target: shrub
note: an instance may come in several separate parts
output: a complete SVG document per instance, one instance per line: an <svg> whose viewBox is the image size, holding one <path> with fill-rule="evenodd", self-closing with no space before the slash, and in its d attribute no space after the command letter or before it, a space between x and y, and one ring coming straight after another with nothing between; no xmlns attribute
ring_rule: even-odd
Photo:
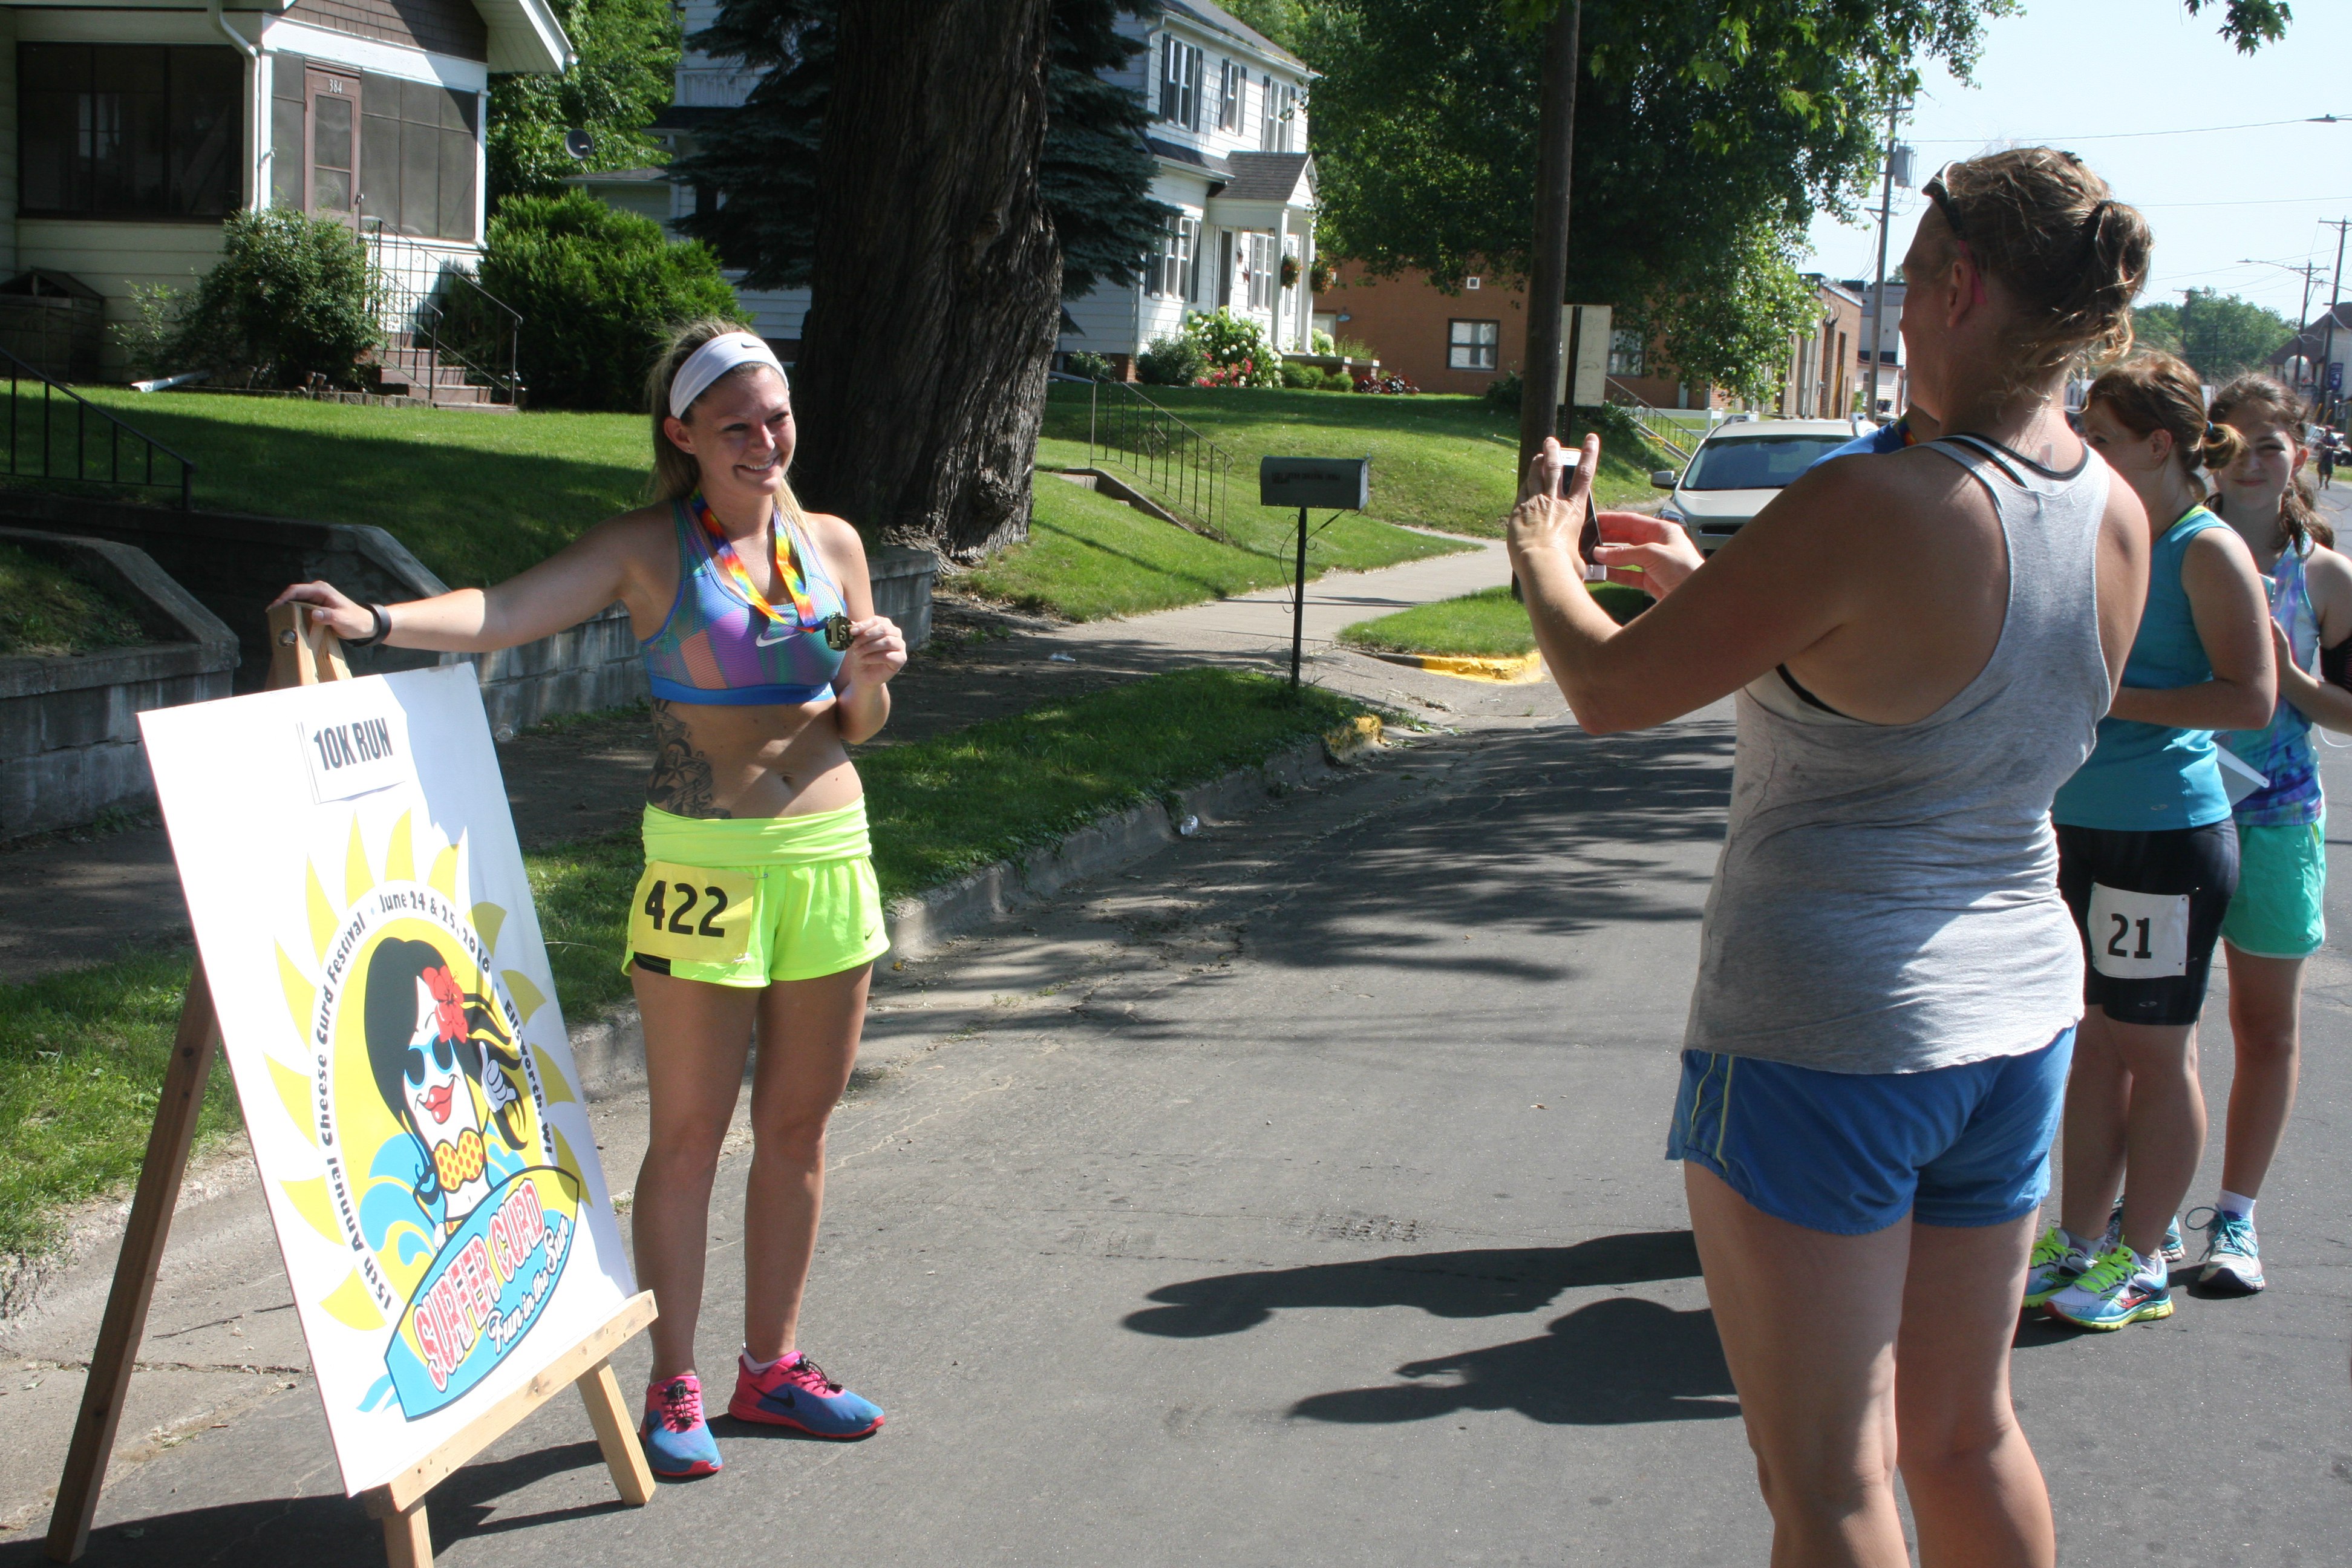
<svg viewBox="0 0 2352 1568"><path fill-rule="evenodd" d="M370 303L370 271L365 249L356 234L340 224L281 208L233 213L224 223L224 258L202 279L156 363L173 363L180 370L208 368L223 380L240 379L249 385L299 387L315 374L341 388L358 385L360 356L379 340ZM142 328L161 322L142 302ZM157 310L168 310L170 302L158 300Z"/></svg>
<svg viewBox="0 0 2352 1568"><path fill-rule="evenodd" d="M1197 344L1187 335L1157 337L1137 360L1138 374L1144 383L1160 385L1192 385L1208 370L1208 362Z"/></svg>
<svg viewBox="0 0 2352 1568"><path fill-rule="evenodd" d="M1481 395L1487 404L1498 409L1516 412L1521 408L1524 384L1520 374L1515 371L1503 374L1486 387Z"/></svg>
<svg viewBox="0 0 2352 1568"><path fill-rule="evenodd" d="M1193 314L1185 322L1184 334L1198 349L1210 367L1211 374L1224 373L1212 381L1194 376L1195 384L1236 385L1272 387L1283 384L1280 374L1282 357L1255 320L1235 316L1223 307L1213 312Z"/></svg>
<svg viewBox="0 0 2352 1568"><path fill-rule="evenodd" d="M1278 369L1284 387L1302 390L1320 388L1323 381L1323 374L1318 367L1293 362L1285 362Z"/></svg>
<svg viewBox="0 0 2352 1568"><path fill-rule="evenodd" d="M1324 391L1349 392L1353 390L1354 383L1344 371L1336 369L1326 372L1322 376L1318 384Z"/></svg>
<svg viewBox="0 0 2352 1568"><path fill-rule="evenodd" d="M522 315L519 369L534 404L630 412L642 406L646 372L667 332L678 322L704 317L746 320L712 252L698 242L672 245L654 220L614 209L579 190L556 197L515 195L503 203L490 224L478 277L483 288ZM463 289L450 300L459 331L478 333L494 327L488 310Z"/></svg>
<svg viewBox="0 0 2352 1568"><path fill-rule="evenodd" d="M1378 353L1372 347L1360 340L1344 337L1335 339L1332 352L1344 358L1371 362L1377 362Z"/></svg>
<svg viewBox="0 0 2352 1568"><path fill-rule="evenodd" d="M1088 351L1074 351L1066 357L1066 374L1080 376L1096 381L1106 381L1118 379L1116 369L1107 358Z"/></svg>
<svg viewBox="0 0 2352 1568"><path fill-rule="evenodd" d="M1368 394L1410 395L1418 394L1419 388L1402 374L1392 373L1384 376L1367 375L1354 383L1356 392Z"/></svg>
<svg viewBox="0 0 2352 1568"><path fill-rule="evenodd" d="M1320 329L1314 329L1310 336L1311 352L1319 355L1330 355L1336 353L1335 338L1330 331Z"/></svg>

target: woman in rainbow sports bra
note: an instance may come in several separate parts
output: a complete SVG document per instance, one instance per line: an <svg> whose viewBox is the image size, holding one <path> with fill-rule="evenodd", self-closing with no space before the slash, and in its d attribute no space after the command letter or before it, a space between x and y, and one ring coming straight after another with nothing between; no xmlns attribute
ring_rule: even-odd
<svg viewBox="0 0 2352 1568"><path fill-rule="evenodd" d="M907 661L899 628L874 613L860 536L844 519L802 511L785 480L796 438L785 372L762 341L728 322L709 320L680 329L649 376L656 504L608 520L555 555L503 584L389 606L358 605L324 582L290 586L284 595L351 643L480 653L546 637L621 600L643 642L657 747L644 816L645 858L624 959L643 1016L652 1127L632 1206L635 1268L658 1301L644 1435L651 1468L674 1479L715 1473L722 1462L705 1419L695 1354L711 1190L752 1039L759 1041L751 1102L753 1151L745 1199L745 1325L730 1415L831 1438L858 1438L882 1425L883 1411L830 1379L798 1349L797 1324L822 1206L825 1128L857 1052L873 961L887 949L860 780L844 748L877 733L889 715L888 680Z"/></svg>
<svg viewBox="0 0 2352 1568"><path fill-rule="evenodd" d="M2246 542L2269 585L2279 683L2278 703L2268 727L2220 736L2233 754L2265 779L2265 785L2234 805L2242 856L2240 882L2221 930L2230 980L2229 1007L2235 1054L2221 1187L2210 1214L2200 1282L2212 1289L2249 1294L2265 1288L2254 1224L2255 1203L2289 1120L2298 1079L2301 989L2305 962L2325 941L2326 808L2310 734L2313 724L2352 732L2352 692L2346 689L2352 640L2352 563L2337 552L2299 470L2306 456L2301 404L2288 389L2269 376L2235 377L2214 396L2209 416L2243 437L2243 455L2220 472L2214 508Z"/></svg>

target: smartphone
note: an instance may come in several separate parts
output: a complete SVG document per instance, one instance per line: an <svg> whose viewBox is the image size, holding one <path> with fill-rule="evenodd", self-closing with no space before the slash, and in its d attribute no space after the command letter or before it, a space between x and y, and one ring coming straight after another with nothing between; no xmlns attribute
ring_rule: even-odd
<svg viewBox="0 0 2352 1568"><path fill-rule="evenodd" d="M1595 552L1601 542L1597 518L1597 508L1588 496L1588 509L1580 531L1577 548L1580 558L1583 563L1583 580L1589 583L1606 582L1606 568L1594 563ZM1580 459L1580 449L1566 453L1566 463L1560 474L1559 493L1564 496L1574 469Z"/></svg>

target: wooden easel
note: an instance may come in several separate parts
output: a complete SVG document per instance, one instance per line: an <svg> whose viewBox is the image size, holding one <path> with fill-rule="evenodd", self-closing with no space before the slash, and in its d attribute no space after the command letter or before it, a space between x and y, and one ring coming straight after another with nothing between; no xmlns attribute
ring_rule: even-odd
<svg viewBox="0 0 2352 1568"><path fill-rule="evenodd" d="M57 1563L73 1563L85 1550L149 1310L176 1200L221 1035L201 957L190 979L162 1093L47 1533L47 1554ZM428 1568L434 1559L425 1503L431 1489L568 1385L579 1388L617 1491L625 1503L643 1507L653 1496L654 1482L608 1358L656 1317L652 1293L640 1291L595 1331L551 1359L530 1381L488 1408L432 1453L390 1481L360 1495L370 1515L382 1521L391 1568ZM313 626L291 604L268 613L273 657L268 689L351 679L336 636Z"/></svg>

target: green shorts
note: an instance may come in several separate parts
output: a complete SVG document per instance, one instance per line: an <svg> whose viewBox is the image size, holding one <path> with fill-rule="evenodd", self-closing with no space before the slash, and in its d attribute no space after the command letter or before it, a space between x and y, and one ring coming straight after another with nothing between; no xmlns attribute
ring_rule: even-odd
<svg viewBox="0 0 2352 1568"><path fill-rule="evenodd" d="M696 820L646 806L643 821L646 864L633 897L627 944L621 965L717 984L751 988L843 973L870 963L888 949L863 799L835 811L767 818Z"/></svg>
<svg viewBox="0 0 2352 1568"><path fill-rule="evenodd" d="M2221 927L2221 937L2235 949L2251 956L2290 960L2306 957L2319 949L2325 939L2324 898L2326 872L2324 817L2308 825L2239 826L2241 876Z"/></svg>

